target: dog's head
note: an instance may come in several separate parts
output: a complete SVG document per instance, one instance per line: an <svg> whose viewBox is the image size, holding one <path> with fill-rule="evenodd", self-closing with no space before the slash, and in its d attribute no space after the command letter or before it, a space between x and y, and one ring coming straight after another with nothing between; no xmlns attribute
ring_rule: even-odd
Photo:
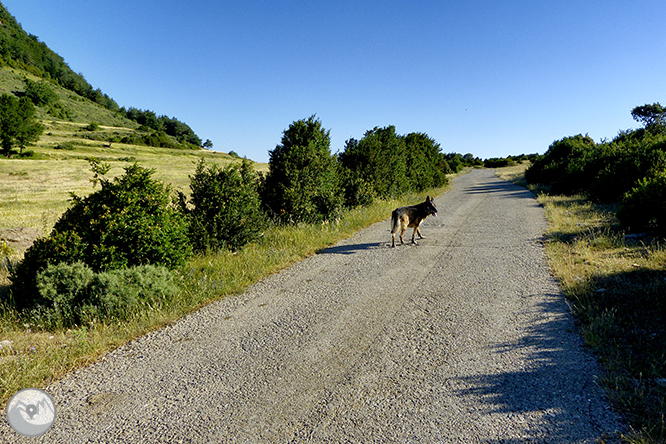
<svg viewBox="0 0 666 444"><path fill-rule="evenodd" d="M435 206L434 205L434 199L427 195L425 203L425 208L428 214L437 217L437 210Z"/></svg>

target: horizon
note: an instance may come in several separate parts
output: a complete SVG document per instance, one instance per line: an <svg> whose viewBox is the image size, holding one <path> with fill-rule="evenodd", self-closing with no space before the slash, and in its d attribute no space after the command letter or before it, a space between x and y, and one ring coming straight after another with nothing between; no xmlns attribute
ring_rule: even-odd
<svg viewBox="0 0 666 444"><path fill-rule="evenodd" d="M331 134L331 152L342 151L347 138L361 139L367 130L394 125L398 134L422 132L437 140L443 153L457 152L483 158L545 152L553 141L578 134L588 135L596 141L613 138L621 131L641 126L630 117L634 107L663 100L657 95L666 88L664 77L666 32L661 24L666 5L655 1L563 2L551 5L523 0L499 4L489 1L473 1L462 4L422 1L408 6L397 2L338 2L329 6L294 0L268 4L256 2L186 3L168 0L156 7L149 2L71 1L65 4L35 0L5 0L1 2L29 34L33 34L64 59L68 65L124 108L148 109L188 124L202 140L211 139L214 151L233 152L259 162L268 162L268 152L280 143L283 131L294 121L316 115Z"/></svg>

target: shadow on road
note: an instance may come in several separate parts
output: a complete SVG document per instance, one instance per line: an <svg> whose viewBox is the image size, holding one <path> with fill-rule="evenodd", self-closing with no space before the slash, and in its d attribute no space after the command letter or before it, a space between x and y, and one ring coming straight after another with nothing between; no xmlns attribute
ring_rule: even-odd
<svg viewBox="0 0 666 444"><path fill-rule="evenodd" d="M495 351L500 354L518 349L528 351L526 362L534 363L520 371L501 371L492 374L459 378L462 388L457 391L458 395L477 397L487 408L489 413L502 414L509 418L515 416L539 417L536 428L522 431L526 435L520 439L505 439L487 442L508 444L532 441L567 444L573 442L594 442L601 437L616 438L620 432L612 428L619 423L608 407L600 388L590 387L589 372L594 372L592 377L601 376L600 371L590 356L583 352L580 344L563 338L569 337L572 326L558 296L551 295L551 301L541 305L540 310L545 313L557 313L556 317L549 321L544 321L533 327L518 341L498 344ZM589 397L595 390L599 395ZM584 398L580 393L588 394Z"/></svg>
<svg viewBox="0 0 666 444"><path fill-rule="evenodd" d="M364 251L368 250L381 248L385 248L385 244L380 242L376 243L367 243L359 244L343 245L331 247L323 249L317 250L317 254L347 254L345 255L353 254L360 251Z"/></svg>
<svg viewBox="0 0 666 444"><path fill-rule="evenodd" d="M465 191L470 194L504 193L509 197L529 198L532 199L535 197L533 193L525 188L510 182L502 181L496 182L495 181L468 187Z"/></svg>

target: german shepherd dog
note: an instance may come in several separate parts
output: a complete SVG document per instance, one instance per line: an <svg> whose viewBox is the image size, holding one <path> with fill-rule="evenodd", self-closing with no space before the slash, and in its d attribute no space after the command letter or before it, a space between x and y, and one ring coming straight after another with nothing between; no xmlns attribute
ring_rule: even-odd
<svg viewBox="0 0 666 444"><path fill-rule="evenodd" d="M400 240L404 245L403 234L407 228L414 228L411 241L416 245L415 236L418 233L420 239L424 238L420 231L419 227L421 223L429 215L433 215L437 218L437 210L434 205L434 201L431 197L427 196L425 202L412 206L396 208L392 213L391 222L392 247L395 247L395 235L400 229Z"/></svg>

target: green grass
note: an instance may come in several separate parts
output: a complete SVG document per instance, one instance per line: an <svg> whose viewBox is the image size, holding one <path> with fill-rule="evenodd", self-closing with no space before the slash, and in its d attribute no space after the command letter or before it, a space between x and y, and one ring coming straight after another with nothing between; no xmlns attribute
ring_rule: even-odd
<svg viewBox="0 0 666 444"><path fill-rule="evenodd" d="M666 249L663 240L646 237L626 237L615 215L617 206L595 204L583 196L568 196L550 195L536 190L539 201L544 205L549 225L547 236L546 251L551 267L572 307L585 342L596 354L604 369L604 375L599 381L606 390L615 409L627 419L633 431L623 436L624 442L650 444L666 442L666 424L664 417L666 410ZM514 171L515 179L521 180L520 171Z"/></svg>

